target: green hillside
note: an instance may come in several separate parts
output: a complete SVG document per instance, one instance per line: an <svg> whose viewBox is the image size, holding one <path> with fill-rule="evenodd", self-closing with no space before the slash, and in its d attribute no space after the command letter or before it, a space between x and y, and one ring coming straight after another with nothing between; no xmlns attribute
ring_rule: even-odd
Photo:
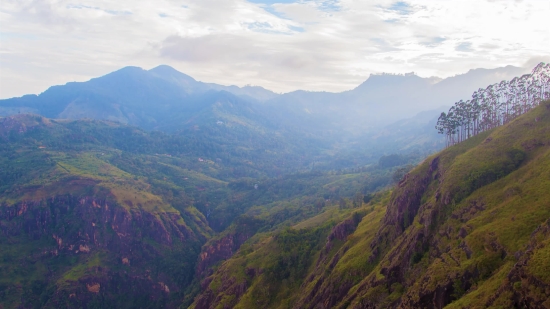
<svg viewBox="0 0 550 309"><path fill-rule="evenodd" d="M0 119L0 304L6 308L74 308L141 308L175 307L191 302L200 289L199 279L222 261L232 256L246 240L284 229L322 213L338 219L341 209L351 210L358 207L362 198L390 183L395 169L413 159L394 155L392 162L345 171L305 171L269 177L273 161L286 152L289 156L289 165L296 170L291 158L297 156L296 150L265 146L272 151L259 153L247 149L234 154L231 144L217 153L205 156L210 146L207 141L191 139L187 136L150 132L111 122L83 120L79 121L53 120L34 115L18 115ZM216 246L228 239L233 239L230 247Z"/></svg>
<svg viewBox="0 0 550 309"><path fill-rule="evenodd" d="M478 135L430 157L405 176L391 193L380 194L373 200L354 210L335 210L338 215L325 213L288 229L253 238L232 258L221 264L214 273L201 281L202 291L190 308L533 308L550 308L550 257L549 253L550 217L550 102L546 101L536 108L505 125Z"/></svg>
<svg viewBox="0 0 550 309"><path fill-rule="evenodd" d="M239 148L241 144L222 143L223 133L215 143L185 135L150 132L107 121L53 120L33 115L18 115L0 119L0 304L6 308L323 308L544 308L549 306L548 248L550 208L550 101L502 126L479 134L430 157L408 173L408 166L416 158L399 155L382 156L377 164L344 170L300 169L299 151L318 151L284 146L275 136L264 152ZM281 153L288 155L289 170L274 175L272 166L280 166ZM402 179L391 191L376 192L387 187L395 179Z"/></svg>

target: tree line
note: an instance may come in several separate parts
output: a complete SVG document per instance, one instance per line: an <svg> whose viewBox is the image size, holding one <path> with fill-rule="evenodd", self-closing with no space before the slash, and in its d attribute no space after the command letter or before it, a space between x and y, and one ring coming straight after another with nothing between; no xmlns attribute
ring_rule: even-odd
<svg viewBox="0 0 550 309"><path fill-rule="evenodd" d="M507 123L522 114L539 105L541 101L550 99L550 64L540 62L533 70L531 74L526 74L520 77L516 77L510 81L504 81L491 85L484 89L481 88L473 93L472 99L466 101L460 100L451 107L447 113L442 112L436 126L438 133L446 135L446 147L453 145L482 132Z"/></svg>

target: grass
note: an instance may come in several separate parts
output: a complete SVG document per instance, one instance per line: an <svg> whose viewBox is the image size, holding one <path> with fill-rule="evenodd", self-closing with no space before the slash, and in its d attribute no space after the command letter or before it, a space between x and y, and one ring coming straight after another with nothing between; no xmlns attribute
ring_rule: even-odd
<svg viewBox="0 0 550 309"><path fill-rule="evenodd" d="M68 270L62 274L60 278L56 281L59 288L69 288L74 285L74 281L75 282L87 275L97 276L97 267L101 266L105 267L103 260L106 258L106 254L102 252L97 251L88 256L81 256L79 260L84 260Z"/></svg>
<svg viewBox="0 0 550 309"><path fill-rule="evenodd" d="M510 308L513 291L509 286L527 293L535 299L544 299L545 292L524 282L507 282L508 274L516 262L515 254L528 249L528 245L534 240L536 247L525 269L527 273L548 284L550 280L550 242L546 234L532 235L550 216L550 146L550 111L543 105L503 126L478 135L429 158L409 174L409 180L405 185L394 190L392 197L387 194L378 206L363 205L369 211L353 234L330 250L328 258L315 267L310 267L305 277L311 280L291 294L279 286L292 286L291 282L273 279L267 283L264 275L251 279L243 275L246 267L267 268L277 254L273 241L258 243L249 254L237 256L225 262L214 276L214 281L222 277L229 278L239 272L249 285L247 292L236 304L236 308L252 308L260 302L264 308L282 308L299 304L305 307L314 307L316 303L299 303L311 293L324 296L321 302L325 307L337 289L351 281L353 285L344 297L337 301L335 307L359 306L359 302L368 300L383 308L402 298L404 306L417 306L422 296L432 297L437 289L452 286L451 302L446 308L483 308L490 300L492 308ZM405 230L383 248L378 260L369 263L374 239L383 244L387 233L391 233L393 226L384 226L382 217L396 215L403 210L392 204L398 195L416 186L415 176L427 175L431 161L439 156L438 170L427 178L429 182L422 194L419 211ZM324 212L294 225L295 228L310 229L336 218L341 212L336 209L329 209ZM395 283L396 278L381 273L395 267L405 272L403 281ZM326 186L345 180L349 178L331 180ZM339 260L329 266L335 255ZM423 249L426 237L429 246ZM273 287L262 291L260 287ZM392 207L386 211L385 205Z"/></svg>

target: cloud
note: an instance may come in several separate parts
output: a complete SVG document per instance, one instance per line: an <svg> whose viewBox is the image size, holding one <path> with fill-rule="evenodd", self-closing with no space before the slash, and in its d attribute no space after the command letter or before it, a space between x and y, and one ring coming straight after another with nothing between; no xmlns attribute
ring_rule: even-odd
<svg viewBox="0 0 550 309"><path fill-rule="evenodd" d="M540 63L542 62L549 63L550 63L550 55L547 55L543 56L535 56L530 58L523 64L523 68L530 69L532 69Z"/></svg>
<svg viewBox="0 0 550 309"><path fill-rule="evenodd" d="M168 64L202 81L241 85L256 84L281 92L298 89L340 91L353 88L373 73L385 72L402 73L413 71L422 76L450 76L480 67L491 68L508 65L522 66L533 57L548 58L550 47L550 33L545 25L550 9L550 2L539 0L518 2L513 0L487 1L468 0L460 1L440 1L426 0L406 1L384 0L359 1L349 0L159 0L154 2L130 0L109 1L105 0L3 0L0 14L0 98L44 91L50 85L92 78L127 65L134 65L149 68L161 64Z"/></svg>

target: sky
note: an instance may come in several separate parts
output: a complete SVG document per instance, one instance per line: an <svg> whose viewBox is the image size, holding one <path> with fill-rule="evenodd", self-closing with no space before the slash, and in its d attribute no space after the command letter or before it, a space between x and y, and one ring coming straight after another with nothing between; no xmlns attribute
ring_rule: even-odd
<svg viewBox="0 0 550 309"><path fill-rule="evenodd" d="M533 66L540 61L550 62L550 32L547 20L550 15L550 0L430 0L408 1L366 0L159 0L151 1L129 0L0 0L0 98L42 93L50 86L75 81L85 81L127 66L137 66L148 69L164 63L201 81L237 86L256 85L281 93L300 89L314 91L342 91L354 88L374 73L402 73L413 72L422 77L438 76L443 78L463 73L475 68L494 68L508 65Z"/></svg>

